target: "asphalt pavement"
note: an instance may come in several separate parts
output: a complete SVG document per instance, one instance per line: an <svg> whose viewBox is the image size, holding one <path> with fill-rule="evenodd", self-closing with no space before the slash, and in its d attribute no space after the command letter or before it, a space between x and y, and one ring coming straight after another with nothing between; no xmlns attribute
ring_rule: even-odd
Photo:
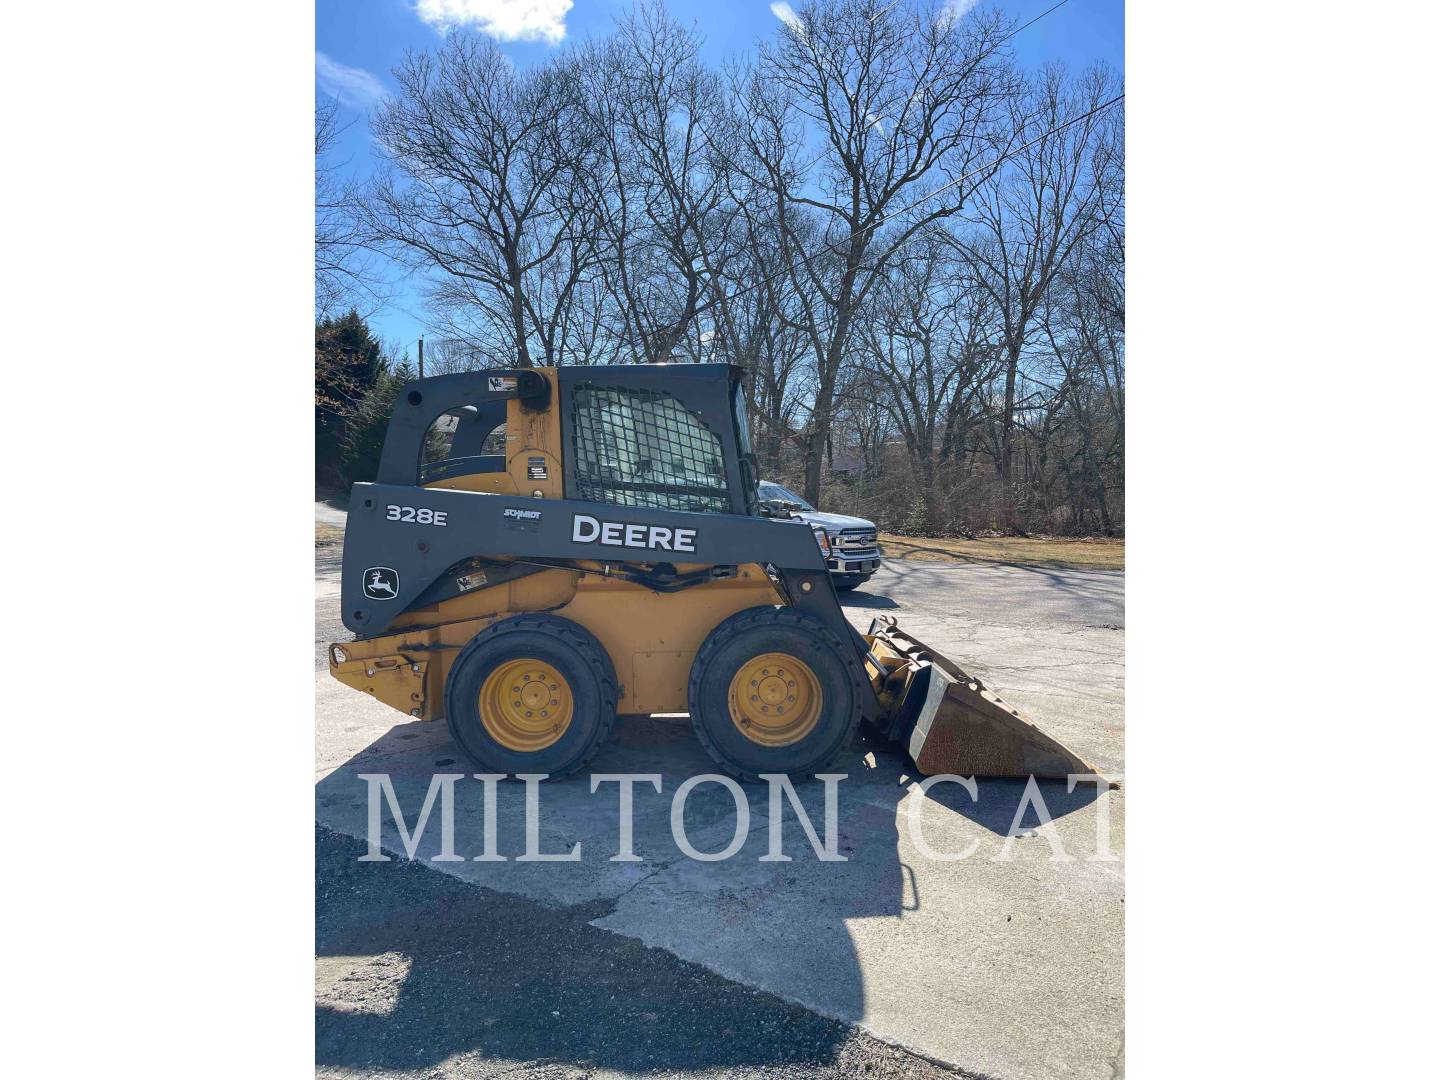
<svg viewBox="0 0 1440 1080"><path fill-rule="evenodd" d="M317 1062L319 1076L364 1074L403 1077L605 1078L637 1075L830 1078L941 1078L953 1073L844 1024L593 924L615 909L613 899L557 908L476 886L416 862L362 863L365 843L316 826L317 960Z"/></svg>
<svg viewBox="0 0 1440 1080"><path fill-rule="evenodd" d="M766 788L746 788L750 827L736 858L699 863L676 850L670 800L685 777L714 771L683 718L624 718L590 771L659 773L663 791L637 790L634 823L636 862L618 862L615 784L592 794L587 774L544 786L538 838L545 853L583 845L577 862L515 862L525 845L524 788L513 780L497 786L498 849L509 862L436 862L438 831L429 827L413 861L361 862L369 791L360 774L387 773L411 825L435 773L466 773L442 724L414 723L333 681L324 669L324 643L349 638L338 620L339 547L317 549L317 1043L322 1074L383 1069L387 1075L933 1075L939 1066L970 1075L998 1077L1111 1076L1120 1071L1123 1040L1123 792L1045 782L1038 787L1055 828L1043 829L1033 808L1015 825L1025 786L1013 781L981 781L976 801L955 784L920 793L910 763L891 745L859 744L841 766L837 842L845 862L818 860L788 809L783 813L785 862L766 861L769 813ZM863 590L842 596L848 617L863 630L874 614L893 614L907 630L951 656L1108 774L1123 773L1123 572L889 562ZM695 789L682 814L691 843L702 851L722 848L734 833L736 809L727 790L711 783ZM481 853L482 786L471 779L455 786L457 849L468 857ZM801 784L800 798L818 829L825 796L820 784ZM387 813L384 849L404 851ZM974 852L967 859L936 861L926 852ZM912 809L922 818L922 842L909 829Z"/></svg>

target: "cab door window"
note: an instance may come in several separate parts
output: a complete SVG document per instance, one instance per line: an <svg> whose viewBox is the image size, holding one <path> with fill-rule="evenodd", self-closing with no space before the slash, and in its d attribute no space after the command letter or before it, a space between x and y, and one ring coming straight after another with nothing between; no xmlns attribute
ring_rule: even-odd
<svg viewBox="0 0 1440 1080"><path fill-rule="evenodd" d="M702 419L669 394L647 390L613 387L581 382L574 387L572 402L575 490L579 499L631 506L673 510L727 513L730 505L721 440Z"/></svg>
<svg viewBox="0 0 1440 1080"><path fill-rule="evenodd" d="M419 480L422 484L477 473L503 472L506 468L506 453L505 402L499 401L476 405L460 406L436 417L427 431L422 451Z"/></svg>

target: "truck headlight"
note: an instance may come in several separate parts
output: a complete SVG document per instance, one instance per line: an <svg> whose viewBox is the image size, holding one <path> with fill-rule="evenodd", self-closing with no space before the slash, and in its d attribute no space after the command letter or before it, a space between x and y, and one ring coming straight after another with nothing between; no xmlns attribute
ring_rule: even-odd
<svg viewBox="0 0 1440 1080"><path fill-rule="evenodd" d="M819 525L812 525L812 530L816 538L817 543L823 555L827 558L831 556L832 551L828 535L824 527Z"/></svg>

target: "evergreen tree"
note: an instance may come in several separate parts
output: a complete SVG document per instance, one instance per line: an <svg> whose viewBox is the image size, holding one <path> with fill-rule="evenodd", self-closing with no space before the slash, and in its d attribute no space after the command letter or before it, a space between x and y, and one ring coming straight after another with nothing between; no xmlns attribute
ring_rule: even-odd
<svg viewBox="0 0 1440 1080"><path fill-rule="evenodd" d="M382 368L347 424L342 445L341 474L346 485L375 481L388 423L397 397L404 384L417 376L407 360L402 360L390 371Z"/></svg>
<svg viewBox="0 0 1440 1080"><path fill-rule="evenodd" d="M347 423L384 372L380 343L354 309L347 314L336 318L327 318L316 325L315 340L316 478L318 486L333 487L341 480L341 458Z"/></svg>

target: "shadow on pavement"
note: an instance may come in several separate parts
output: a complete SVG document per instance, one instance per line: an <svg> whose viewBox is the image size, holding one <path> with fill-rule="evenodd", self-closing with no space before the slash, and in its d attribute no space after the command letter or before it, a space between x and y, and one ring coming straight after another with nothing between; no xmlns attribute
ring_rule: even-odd
<svg viewBox="0 0 1440 1080"><path fill-rule="evenodd" d="M1000 837L1009 835L1013 826L1022 832L1043 823L1034 808L1027 808L1016 826L1015 817L1022 801L1027 781L1015 779L987 779L978 781L980 798L973 801L968 792L955 784L942 784L931 788L926 797L932 802L945 807L981 826ZM1065 782L1060 780L1037 780L1037 788L1051 818L1057 820L1094 803L1099 796L1095 784L1078 785L1074 792L1067 793Z"/></svg>
<svg viewBox="0 0 1440 1080"><path fill-rule="evenodd" d="M716 771L684 719L624 718L591 773L660 773L664 791L636 787L633 845L643 862L611 862L618 843L618 802L613 782L591 794L589 772L543 786L539 849L552 854L582 843L582 860L563 863L516 862L525 845L524 786L511 779L498 785L497 834L506 862L475 862L483 837L481 784L468 778L456 783L455 850L467 860L438 865L439 821L427 825L414 861L363 862L368 787L358 774L388 774L412 828L434 773L473 773L450 743L443 724L405 723L392 729L317 784L317 1063L324 1069L449 1070L487 1077L526 1061L664 1073L684 1069L774 1069L787 1076L951 1075L855 1031L848 1023L864 1017L866 988L846 919L903 917L925 903L914 869L902 862L900 803L912 789L913 767L891 746L860 741L839 765L837 845L846 862L819 861L787 803L783 809L785 862L758 861L768 848L768 787L745 786L751 826L737 855L723 863L685 858L671 832L671 797L684 778ZM1001 836L1008 833L1024 789L1023 781L981 781L979 804L956 783L933 786L928 801ZM684 809L685 832L695 848L714 853L736 836L736 804L724 786L711 782L695 788ZM1057 818L1095 800L1094 788L1066 796L1063 783L1041 785L1050 813ZM824 786L814 781L795 784L810 820L823 831ZM787 997L823 1005L823 1016L751 986L783 986ZM383 845L391 854L403 850L387 809ZM593 924L614 915L625 904L620 933Z"/></svg>
<svg viewBox="0 0 1440 1080"><path fill-rule="evenodd" d="M841 592L837 594L842 607L854 607L870 609L899 609L899 604L889 597L864 591L859 589L846 592Z"/></svg>
<svg viewBox="0 0 1440 1080"><path fill-rule="evenodd" d="M444 1061L456 1072L499 1073L525 1061L640 1071L756 1066L782 1066L788 1075L825 1075L836 1062L865 1048L845 1049L853 1034L846 1025L711 973L701 966L589 924L614 908L612 899L557 909L467 884L417 863L359 863L363 843L320 828L317 838L317 961L322 1003L317 1006L317 1064L323 1068L427 1072Z"/></svg>
<svg viewBox="0 0 1440 1080"><path fill-rule="evenodd" d="M986 571L1001 572L1016 571L1034 580L1052 594L1090 600L1108 600L1113 598L1114 582L1123 581L1125 570L1119 569L1078 568L1068 569L988 560L950 563L922 560L899 560L886 558L883 567L901 581L917 577L922 581L957 571L971 574L966 580L967 588L1010 588L1017 579L1014 574L998 578Z"/></svg>

